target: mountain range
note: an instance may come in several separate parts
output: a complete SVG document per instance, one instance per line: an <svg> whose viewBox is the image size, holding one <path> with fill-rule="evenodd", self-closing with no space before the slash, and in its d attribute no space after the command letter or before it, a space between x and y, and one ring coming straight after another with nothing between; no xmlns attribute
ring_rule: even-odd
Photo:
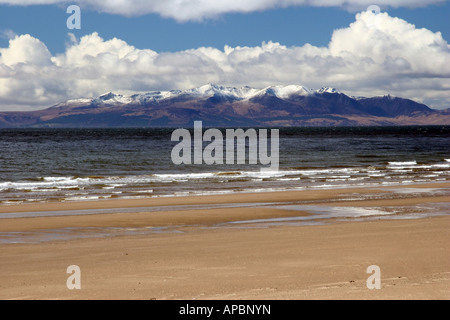
<svg viewBox="0 0 450 320"><path fill-rule="evenodd" d="M272 127L295 126L358 126L423 125L450 125L450 109L442 110L435 110L414 101L388 95L370 98L349 96L336 89L327 87L314 91L300 85L275 86L259 89L248 87L236 88L209 84L198 88L187 90L157 91L127 96L111 92L95 98L69 100L43 110L27 112L0 112L0 128L82 128L141 127L191 127L195 121L202 119L204 126L217 127L258 127L267 126Z"/></svg>

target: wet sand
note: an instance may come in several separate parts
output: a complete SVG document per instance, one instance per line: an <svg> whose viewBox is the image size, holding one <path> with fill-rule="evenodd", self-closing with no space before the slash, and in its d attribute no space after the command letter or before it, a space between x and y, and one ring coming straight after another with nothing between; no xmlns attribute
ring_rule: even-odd
<svg viewBox="0 0 450 320"><path fill-rule="evenodd" d="M169 198L68 203L51 203L0 207L0 234L14 234L17 238L26 233L45 234L57 230L81 234L70 241L56 238L52 241L17 243L0 242L0 299L450 299L450 211L438 216L431 215L435 204L450 204L448 192L435 193L431 190L449 190L450 184L407 186L408 192L395 193L381 188L318 190L200 197ZM420 209L413 218L404 213L395 215L398 219L388 219L384 216L373 216L369 218L319 219L309 211L279 209L280 204L290 205L295 204L345 208L413 208L426 207L431 209L423 214ZM78 265L81 270L81 290L67 290L67 267L71 265ZM368 290L366 281L370 275L366 271L372 264L381 268L381 290ZM94 237L95 230L108 228L130 231L112 236ZM280 219L293 218L291 223L272 224L238 223L243 221ZM2 218L2 214L33 212L43 215L35 218ZM46 216L50 211L84 210L80 214L67 216ZM113 213L89 214L89 210L112 209ZM121 213L121 209L138 208L136 212ZM187 206L195 208L175 210L173 206ZM242 204L234 207L219 207L231 204ZM275 207L260 205L275 202ZM214 208L205 208L204 205L220 205ZM156 206L161 211L147 211ZM413 192L414 188L421 189L420 194ZM87 233L89 237L80 236Z"/></svg>

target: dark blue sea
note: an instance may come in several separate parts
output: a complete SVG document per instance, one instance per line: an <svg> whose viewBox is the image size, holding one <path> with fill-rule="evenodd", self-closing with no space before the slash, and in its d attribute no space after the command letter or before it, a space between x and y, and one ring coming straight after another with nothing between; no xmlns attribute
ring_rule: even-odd
<svg viewBox="0 0 450 320"><path fill-rule="evenodd" d="M177 142L171 142L172 129L0 129L0 204L7 205L20 203L73 201L127 198L165 197L246 192L342 188L351 187L404 185L422 183L445 182L450 180L450 126L428 127L357 127L309 128L279 128L279 171L261 171L261 165L242 164L238 165L176 165L172 162L171 153Z"/></svg>

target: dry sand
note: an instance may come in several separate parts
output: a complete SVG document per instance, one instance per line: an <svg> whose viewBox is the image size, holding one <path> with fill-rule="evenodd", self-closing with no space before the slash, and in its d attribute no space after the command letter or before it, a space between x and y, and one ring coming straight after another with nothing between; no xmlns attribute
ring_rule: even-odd
<svg viewBox="0 0 450 320"><path fill-rule="evenodd" d="M133 228L166 227L175 232L128 235L23 244L0 244L0 299L252 299L450 299L450 216L426 217L422 219L346 221L328 221L323 225L285 225L251 228L237 228L223 223L243 220L309 216L309 212L283 210L272 208L245 207L187 210L12 219L0 219L0 232L34 232L44 234L56 229L78 228L76 232L89 232L90 228ZM306 201L317 205L362 207L383 206L397 207L450 202L449 196L428 194L420 197L407 193L393 199L348 201L338 201L354 195L378 195L387 192L381 189L343 189L331 190L228 195L224 196L102 201L78 203L55 203L0 207L0 214L7 212L31 212L180 205ZM81 290L67 290L67 268L70 264L81 267ZM366 282L370 275L365 272L372 264L381 268L381 290L368 290ZM409 188L450 188L450 184L428 185L409 186Z"/></svg>

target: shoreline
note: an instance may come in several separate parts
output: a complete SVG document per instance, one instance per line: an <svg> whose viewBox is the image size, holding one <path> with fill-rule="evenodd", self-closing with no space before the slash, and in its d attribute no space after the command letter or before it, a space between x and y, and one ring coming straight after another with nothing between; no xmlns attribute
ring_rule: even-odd
<svg viewBox="0 0 450 320"><path fill-rule="evenodd" d="M81 210L109 209L120 208L133 208L157 206L190 205L203 205L227 202L230 198L235 203L248 203L263 202L262 199L270 199L264 202L288 201L293 198L292 194L302 194L309 200L316 201L329 199L329 196L337 196L357 192L365 194L370 193L388 193L390 189L433 189L450 188L450 182L435 182L433 183L424 183L404 184L384 186L366 186L356 187L352 186L339 188L325 189L310 189L261 192L239 192L231 194L178 196L150 197L138 199L108 199L77 201L55 202L51 201L47 202L30 203L12 204L0 205L0 220L3 213L35 212L48 211ZM326 193L328 195L320 195Z"/></svg>
<svg viewBox="0 0 450 320"><path fill-rule="evenodd" d="M292 192L242 194L215 196L134 200L121 200L75 203L48 203L34 207L34 212L74 210L119 209L113 213L25 218L0 219L0 238L6 234L48 236L50 241L32 241L28 243L0 243L0 299L246 299L450 299L450 218L448 209L450 205L450 183L399 186L396 193L378 188L315 190ZM71 265L81 266L83 290L70 291L66 287L66 268ZM382 271L382 290L370 290L366 288L367 268L371 265L379 265ZM32 212L29 205L16 207L17 212ZM126 208L139 208L138 212L124 213L120 210ZM146 209L159 206L162 210L150 212ZM436 216L436 208L443 208L443 215ZM233 202L237 207L219 207ZM6 211L5 207L0 207L0 215ZM338 211L322 212L330 208ZM179 205L182 210L172 210ZM212 203L220 206L211 208Z"/></svg>

